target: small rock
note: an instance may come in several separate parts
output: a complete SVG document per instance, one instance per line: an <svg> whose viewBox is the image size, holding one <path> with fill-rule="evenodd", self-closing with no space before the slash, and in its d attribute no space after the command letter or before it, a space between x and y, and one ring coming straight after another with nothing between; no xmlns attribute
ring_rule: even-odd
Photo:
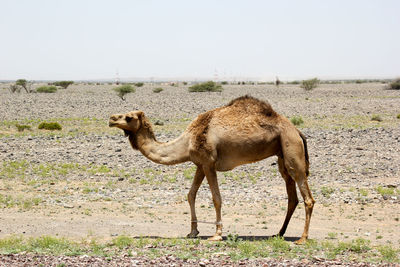
<svg viewBox="0 0 400 267"><path fill-rule="evenodd" d="M162 126L165 124L161 121L157 120L155 123L155 125Z"/></svg>
<svg viewBox="0 0 400 267"><path fill-rule="evenodd" d="M63 207L66 208L74 208L74 205L68 204L64 204Z"/></svg>

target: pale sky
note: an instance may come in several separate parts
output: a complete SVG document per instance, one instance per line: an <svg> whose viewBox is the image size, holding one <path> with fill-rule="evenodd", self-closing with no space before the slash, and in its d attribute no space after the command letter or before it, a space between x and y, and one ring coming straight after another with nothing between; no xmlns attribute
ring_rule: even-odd
<svg viewBox="0 0 400 267"><path fill-rule="evenodd" d="M400 75L400 0L303 0L258 1L254 0L125 0L0 0L0 80L24 78L29 80L86 79L113 79L118 69L120 78L143 77L213 77L216 71L219 76L236 76L298 78L318 77L322 78L337 77L344 78L395 77Z"/></svg>

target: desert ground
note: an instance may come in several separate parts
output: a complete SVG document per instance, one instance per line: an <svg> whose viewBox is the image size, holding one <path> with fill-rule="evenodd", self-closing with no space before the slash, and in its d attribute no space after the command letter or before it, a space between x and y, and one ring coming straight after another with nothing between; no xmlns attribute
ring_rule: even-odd
<svg viewBox="0 0 400 267"><path fill-rule="evenodd" d="M386 90L384 84L376 83L357 84L323 84L311 91L306 91L297 85L282 85L278 88L273 85L223 85L223 92L189 93L186 86L160 86L165 90L156 94L152 90L156 86L146 85L127 95L126 101L122 101L112 89L115 85L76 84L51 94L39 93L10 93L7 83L0 86L0 239L16 235L24 238L46 236L66 237L70 240L88 240L95 238L101 242L107 242L118 236L143 237L182 238L190 232L190 211L186 196L189 190L195 169L192 163L169 166L155 164L133 149L121 130L107 127L110 114L142 110L151 121L158 141L167 141L176 138L199 113L230 103L232 99L247 94L269 102L277 112L289 118L301 117L304 122L298 127L307 137L310 160L309 184L316 202L312 216L309 236L312 240L343 242L361 238L369 241L371 246L388 245L399 252L400 242L400 101L400 90ZM224 235L237 235L242 239L267 238L279 232L286 212L287 198L284 182L277 169L276 156L256 163L242 166L231 171L218 174L222 200ZM198 193L196 204L198 220L208 222L215 222L215 213L208 185L205 180ZM304 226L304 206L299 192L300 203L288 227L285 237L290 243L300 237ZM44 121L61 123L62 131L38 130L38 124ZM199 228L201 238L214 235L215 225L200 223ZM28 125L32 128L20 132L15 125Z"/></svg>

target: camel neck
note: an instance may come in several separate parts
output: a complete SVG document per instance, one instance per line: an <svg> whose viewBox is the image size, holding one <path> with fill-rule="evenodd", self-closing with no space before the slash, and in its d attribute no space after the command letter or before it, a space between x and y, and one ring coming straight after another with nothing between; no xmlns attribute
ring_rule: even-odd
<svg viewBox="0 0 400 267"><path fill-rule="evenodd" d="M131 146L136 146L143 155L152 161L156 163L167 165L171 165L181 163L189 160L189 151L188 153L189 140L188 136L184 134L173 140L165 143L157 141L154 134L150 128L143 128L136 133L135 140L129 140L136 142Z"/></svg>

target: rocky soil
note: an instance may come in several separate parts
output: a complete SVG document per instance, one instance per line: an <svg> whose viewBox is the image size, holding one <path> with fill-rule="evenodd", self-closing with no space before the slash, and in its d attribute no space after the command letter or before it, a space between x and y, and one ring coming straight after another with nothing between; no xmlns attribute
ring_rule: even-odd
<svg viewBox="0 0 400 267"><path fill-rule="evenodd" d="M269 101L276 111L288 117L301 116L305 123L299 127L307 137L311 164L310 186L317 201L310 232L312 238L323 239L330 233L335 232L339 238L367 237L377 244L389 243L398 248L400 239L396 233L400 232L400 119L395 118L400 112L400 91L385 90L383 84L341 84L337 85L323 85L307 93L297 86L285 85L278 89L271 85L225 86L223 93L189 93L186 87L164 86L162 93L153 93L151 87L137 88L136 93L128 95L126 101L121 101L111 89L112 85L75 85L54 94L13 94L0 88L0 161L4 163L0 181L0 195L18 198L41 198L40 204L28 209L4 204L0 212L0 237L21 233L30 236L49 234L79 238L90 233L105 239L123 233L131 235L184 236L189 228L189 211L185 197L190 186L193 169L190 163L174 166L161 166L151 162L130 148L127 140L118 129L108 129L109 114L126 112L137 109L143 110L152 122L160 125L154 127L159 141L171 140L179 135L197 114L225 104L237 97L247 94ZM233 172L219 174L224 214L225 232L246 235L273 235L282 223L287 199L283 182L277 171L276 158L271 158L254 164L239 167ZM215 220L208 187L204 184L198 193L198 215L208 221ZM300 236L304 221L303 211L298 211L289 226L288 236ZM39 131L36 124L43 120L58 121L64 126L61 132L52 133ZM5 171L5 163L25 161L27 167L12 180ZM15 123L32 125L32 131L17 132ZM70 167L67 172L53 170L68 162L80 167ZM48 177L37 170L53 165ZM203 234L210 235L214 229L206 224ZM379 115L382 121L371 121L372 115ZM263 262L253 261L246 264L259 265ZM178 259L177 266L188 264ZM28 219L27 217L36 216L37 222ZM4 260L11 260L12 256L2 256ZM121 259L122 265L132 260ZM273 261L267 265L279 264Z"/></svg>

